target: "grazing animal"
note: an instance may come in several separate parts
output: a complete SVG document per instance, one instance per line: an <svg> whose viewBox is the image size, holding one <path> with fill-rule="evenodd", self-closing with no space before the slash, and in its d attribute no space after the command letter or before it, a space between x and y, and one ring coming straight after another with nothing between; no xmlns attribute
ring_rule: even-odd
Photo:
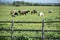
<svg viewBox="0 0 60 40"><path fill-rule="evenodd" d="M54 11L50 9L48 12L48 13L52 13Z"/></svg>
<svg viewBox="0 0 60 40"><path fill-rule="evenodd" d="M29 12L31 11L27 10L24 10L20 11L21 10L17 11L22 15L24 15L25 13L25 15Z"/></svg>
<svg viewBox="0 0 60 40"><path fill-rule="evenodd" d="M16 13L15 11L14 15L18 15L17 11Z"/></svg>
<svg viewBox="0 0 60 40"><path fill-rule="evenodd" d="M41 12L37 15L40 16L44 16L44 14L45 13Z"/></svg>
<svg viewBox="0 0 60 40"><path fill-rule="evenodd" d="M31 13L31 14L34 13L34 14L38 12L36 10L32 10Z"/></svg>
<svg viewBox="0 0 60 40"><path fill-rule="evenodd" d="M14 16L19 14L15 11L17 10L11 10L10 15L11 13L12 17L16 17Z"/></svg>

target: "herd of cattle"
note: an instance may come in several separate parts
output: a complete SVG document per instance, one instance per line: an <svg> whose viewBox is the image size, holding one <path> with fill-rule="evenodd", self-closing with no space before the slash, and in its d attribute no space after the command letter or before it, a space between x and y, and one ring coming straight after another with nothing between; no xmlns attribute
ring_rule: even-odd
<svg viewBox="0 0 60 40"><path fill-rule="evenodd" d="M25 15L29 13L29 11L32 15L33 14L37 13L37 10L31 10L33 11L27 10L21 10L23 11L19 10L17 11L15 10L11 10L10 14L14 17L16 17L14 16L20 14L21 15ZM40 16L44 16L44 14L45 13L41 12L37 15ZM52 10L47 11L50 13L52 13Z"/></svg>

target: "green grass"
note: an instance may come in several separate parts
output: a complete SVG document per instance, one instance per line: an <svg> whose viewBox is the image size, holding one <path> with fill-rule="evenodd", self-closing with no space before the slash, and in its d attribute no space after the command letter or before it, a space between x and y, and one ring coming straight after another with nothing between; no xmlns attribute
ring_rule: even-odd
<svg viewBox="0 0 60 40"><path fill-rule="evenodd" d="M58 6L22 6L18 7L12 6L6 6L2 5L0 8L0 21L11 21L13 19L10 14L10 11L14 9L18 10L16 11L21 10L30 10L30 11L34 9L38 10L36 11L39 12L36 14L32 14L32 16L30 12L26 15L19 15L15 17L14 16L14 21L36 21L37 22L42 21L43 17L45 20L43 21L49 21L60 20L60 19L57 19L55 18L60 16L59 14L60 10L60 7ZM44 12L44 17L40 16L38 16L38 14L39 13L41 12ZM48 13L48 10L51 9L54 11L52 13ZM21 25L17 24L15 26L17 25L19 27ZM41 24L37 24L37 26L39 25ZM25 26L24 23L23 25ZM38 26L37 29L39 28ZM26 28L28 28L27 26ZM29 25L29 24L28 23L28 25Z"/></svg>
<svg viewBox="0 0 60 40"><path fill-rule="evenodd" d="M30 10L30 11L34 9L38 11L36 12L39 12L36 14L32 14L32 16L30 12L26 15L19 15L15 17L14 16L14 21L36 21L37 22L42 21L43 17L44 19L44 21L49 21L60 20L60 19L59 19L55 17L60 17L59 13L60 11L60 6L22 6L18 7L12 6L8 6L0 5L0 21L11 21L12 19L11 14L10 16L10 11L14 9L18 10L16 11L21 10ZM14 24L14 29L34 29L39 30L37 29L42 29L42 24L40 23L35 23L37 24L33 23L28 23L30 24L26 23L27 24L23 23L17 23L19 24L15 23ZM44 30L60 30L60 23L45 23L44 27L45 25ZM21 33L17 32L17 34L15 31L14 35L17 36L24 35L27 36L37 36L37 34L36 33L37 33L38 33L38 37L39 36L41 36L41 32L31 32L33 33L29 32L19 32ZM6 29L11 28L11 24L9 23L0 23L0 28L3 28L1 27L6 28L8 28ZM52 33L53 37L54 37L54 34L55 36L57 35L58 35L57 38L60 34L57 33L57 34L56 35L53 33L51 32L49 32L49 35L50 37ZM1 33L0 31L1 35L6 35L6 34L7 33L7 35L11 35L10 34L10 32L8 32ZM44 17L40 16L38 16L38 14L39 13L41 12L45 13L44 14ZM51 9L54 11L52 13L48 13L48 10ZM48 36L47 34L48 34L47 32L45 35ZM20 34L21 35L19 35L19 34Z"/></svg>
<svg viewBox="0 0 60 40"><path fill-rule="evenodd" d="M1 6L0 9L0 20L4 21L7 20L11 20L12 18L10 14L10 11L14 9L18 10L16 11L21 10L26 10L24 9L28 10L32 11L30 10L36 9L38 12L37 14L35 14L31 15L29 11L29 14L20 16L20 15L15 17L14 20L17 21L41 21L43 19L41 18L45 18L49 19L47 18L53 19L58 16L59 10L60 12L60 7L58 6L54 7L56 6L46 6L48 7L44 6L19 6L21 7L8 6L4 7L6 6ZM40 13L40 12L44 12L44 17L40 17L38 15L39 12ZM54 10L53 11L53 13L49 14L48 11L50 9Z"/></svg>

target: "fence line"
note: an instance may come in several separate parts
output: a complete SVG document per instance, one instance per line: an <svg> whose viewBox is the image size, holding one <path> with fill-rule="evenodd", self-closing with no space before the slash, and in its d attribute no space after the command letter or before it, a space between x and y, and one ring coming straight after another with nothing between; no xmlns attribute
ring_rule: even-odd
<svg viewBox="0 0 60 40"><path fill-rule="evenodd" d="M42 40L47 39L49 38L44 38L44 32L60 32L60 30L44 30L44 23L60 23L60 21L54 21L44 22L44 18L42 21L43 22L27 22L15 21L14 20L10 21L0 21L0 23L11 23L11 29L0 29L0 31L11 31L11 36L2 36L5 37L11 37L11 40L15 40L13 39L14 37L13 35L14 31L38 31L42 32L42 37L28 37L31 38L41 38ZM14 29L14 23L42 23L42 30L38 30L26 29ZM56 39L60 39L60 38L56 38ZM0 37L2 37L1 35ZM53 39L55 39L54 37Z"/></svg>
<svg viewBox="0 0 60 40"><path fill-rule="evenodd" d="M14 23L41 23L43 22L39 22L27 21L14 21ZM47 21L43 23L60 23L60 21L48 21L50 22ZM12 21L0 21L0 23L12 23Z"/></svg>
<svg viewBox="0 0 60 40"><path fill-rule="evenodd" d="M38 31L42 32L42 30L38 30L26 29L14 29L14 31ZM60 30L44 30L44 32L60 32ZM0 31L11 31L11 29L0 29Z"/></svg>
<svg viewBox="0 0 60 40"><path fill-rule="evenodd" d="M14 29L14 31L38 31L42 32L42 30L38 30L28 29ZM44 32L60 32L60 30L44 30ZM11 31L11 29L0 29L0 31Z"/></svg>

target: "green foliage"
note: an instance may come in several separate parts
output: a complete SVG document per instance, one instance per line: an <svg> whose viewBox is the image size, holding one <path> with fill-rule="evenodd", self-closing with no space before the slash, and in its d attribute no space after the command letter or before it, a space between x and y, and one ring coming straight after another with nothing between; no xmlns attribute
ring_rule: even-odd
<svg viewBox="0 0 60 40"><path fill-rule="evenodd" d="M28 40L28 38L23 36L23 35L19 37L18 36L16 40Z"/></svg>
<svg viewBox="0 0 60 40"><path fill-rule="evenodd" d="M56 19L60 20L60 17L56 17Z"/></svg>
<svg viewBox="0 0 60 40"><path fill-rule="evenodd" d="M52 32L47 32L49 33L45 33L45 36L48 38L60 38L59 34L60 35L59 33L60 33L60 32L55 32L56 33Z"/></svg>
<svg viewBox="0 0 60 40"><path fill-rule="evenodd" d="M0 40L6 40L8 39L4 37L0 37Z"/></svg>

